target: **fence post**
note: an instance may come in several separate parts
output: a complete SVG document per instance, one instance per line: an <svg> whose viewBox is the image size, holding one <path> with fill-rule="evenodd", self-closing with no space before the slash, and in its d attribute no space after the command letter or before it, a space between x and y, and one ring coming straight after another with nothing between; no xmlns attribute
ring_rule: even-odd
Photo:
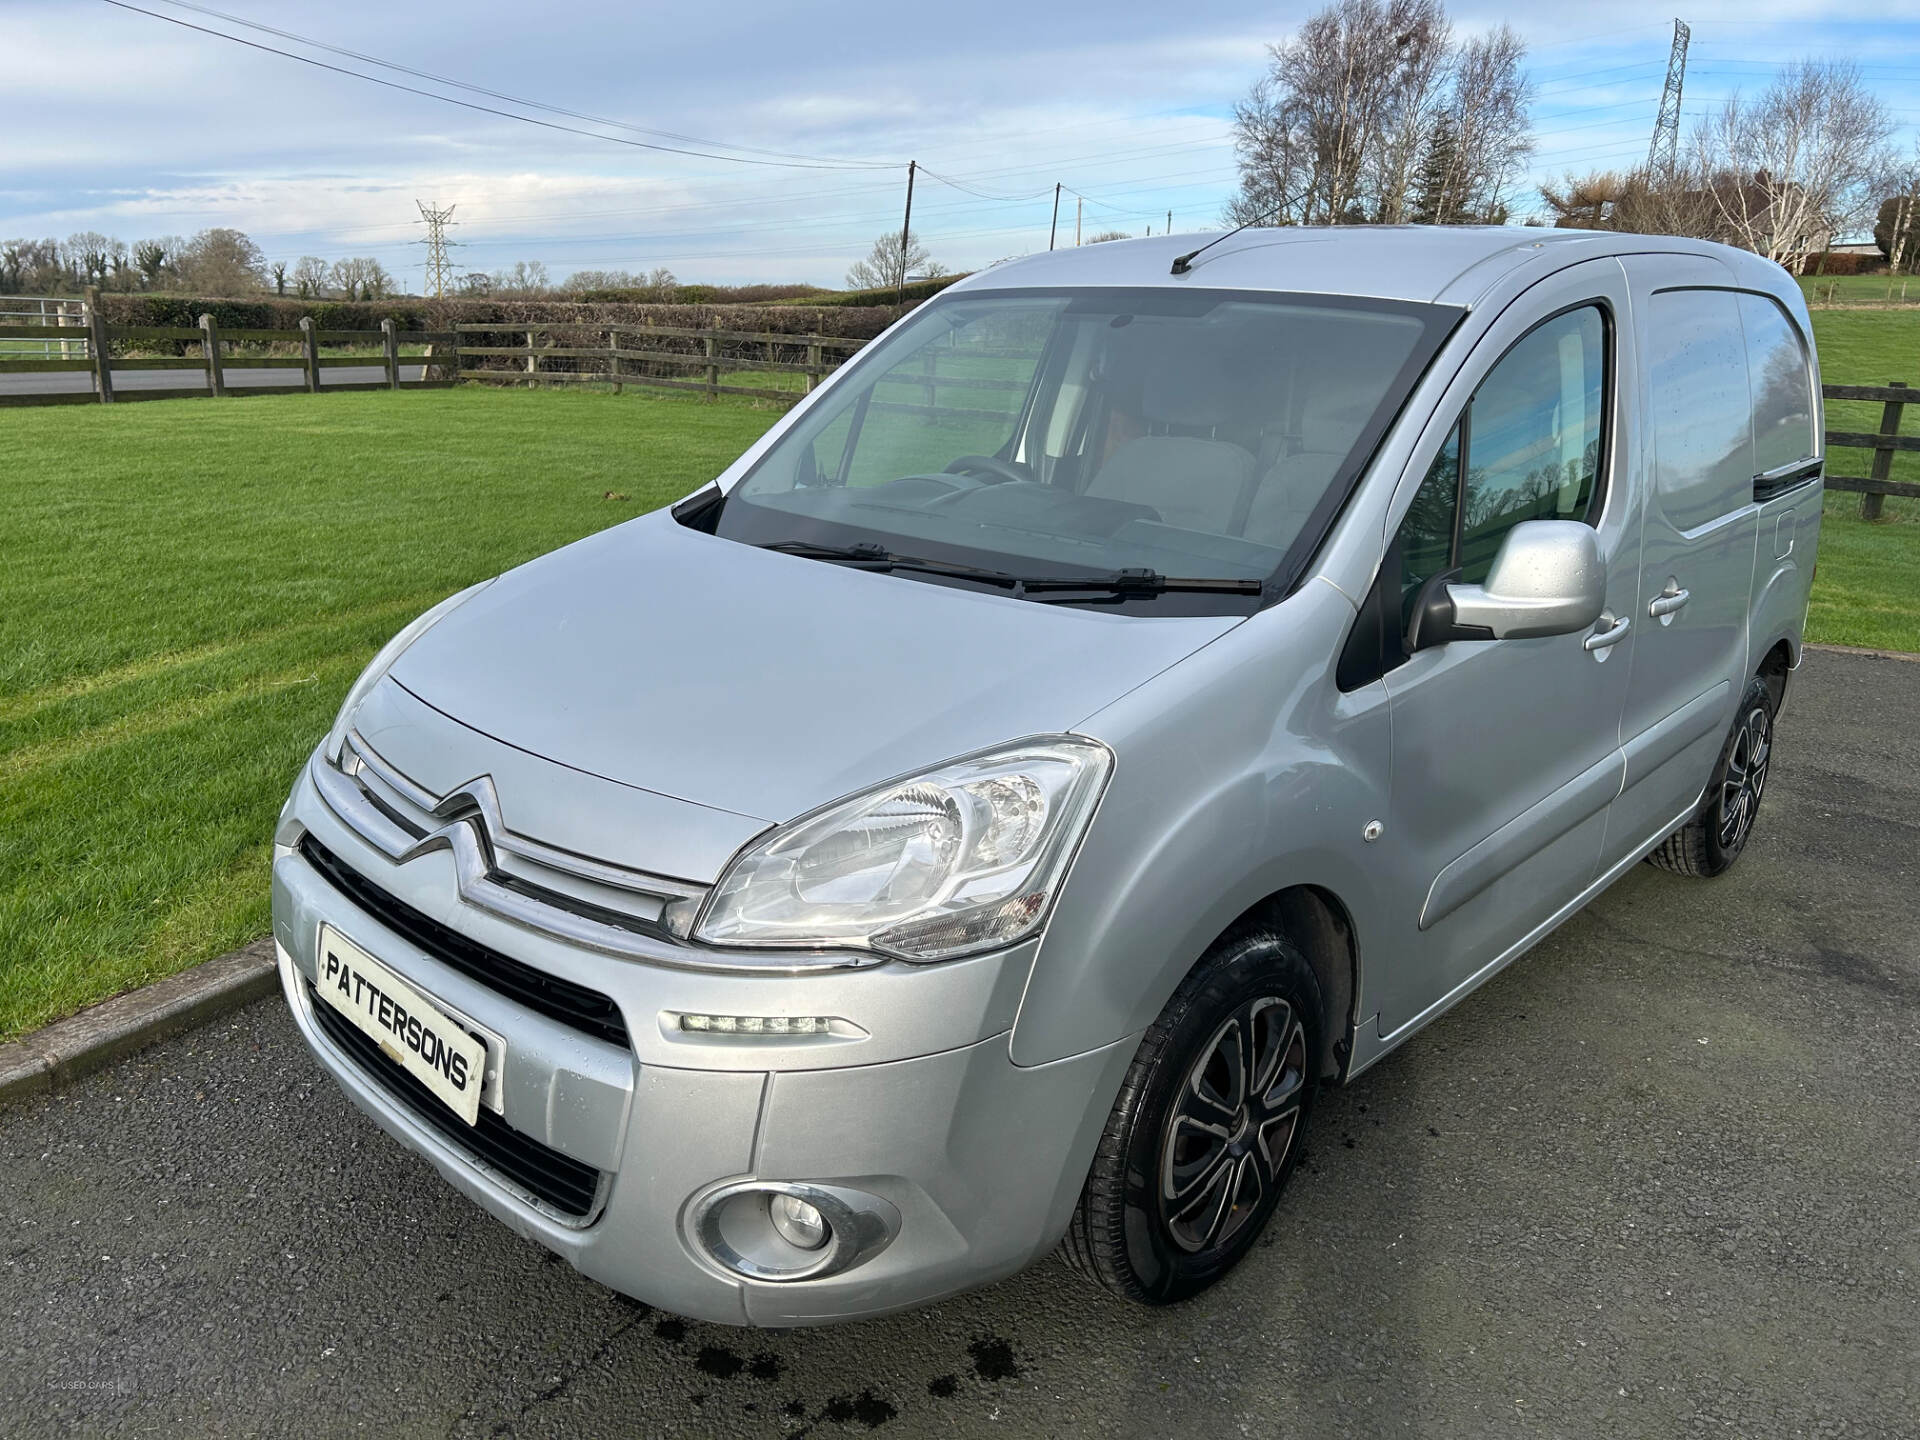
<svg viewBox="0 0 1920 1440"><path fill-rule="evenodd" d="M1870 474L1871 481L1884 483L1890 481L1895 449L1890 444L1875 447ZM1883 437L1897 436L1905 400L1888 400L1883 407L1883 414L1878 434ZM1884 495L1876 493L1867 493L1862 496L1861 516L1864 521L1881 519L1884 506ZM1890 388L1905 389L1908 385L1902 381L1890 381Z"/></svg>
<svg viewBox="0 0 1920 1440"><path fill-rule="evenodd" d="M537 357L532 353L535 345L535 331L529 329L526 333L526 343L528 351L525 361L525 372L530 376L537 374ZM532 379L527 382L529 388L537 388L536 384Z"/></svg>
<svg viewBox="0 0 1920 1440"><path fill-rule="evenodd" d="M807 346L806 361L809 368L805 376L804 393L808 393L819 384L822 378L822 346L817 340Z"/></svg>
<svg viewBox="0 0 1920 1440"><path fill-rule="evenodd" d="M717 388L719 381L718 351L719 343L717 336L709 335L704 342L705 355L708 361L706 372L707 399L711 402L717 399ZM719 322L717 315L709 320L708 329L717 329Z"/></svg>
<svg viewBox="0 0 1920 1440"><path fill-rule="evenodd" d="M225 391L216 321L210 313L203 313L199 318L198 324L203 333L203 346L211 395L216 398L224 397Z"/></svg>
<svg viewBox="0 0 1920 1440"><path fill-rule="evenodd" d="M89 286L85 292L84 310L88 332L89 346L93 362L96 397L100 403L113 403L114 396L105 322L99 311L100 292L97 287Z"/></svg>
<svg viewBox="0 0 1920 1440"><path fill-rule="evenodd" d="M302 337L305 382L308 393L317 393L320 388L318 344L313 319L309 316L302 316L298 322Z"/></svg>
<svg viewBox="0 0 1920 1440"><path fill-rule="evenodd" d="M617 395L623 393L619 365L619 335L617 331L608 331L607 335L608 351L608 371L612 381L614 393Z"/></svg>
<svg viewBox="0 0 1920 1440"><path fill-rule="evenodd" d="M397 339L394 323L391 317L381 319L379 328L381 332L387 381L390 389L400 389L399 361Z"/></svg>

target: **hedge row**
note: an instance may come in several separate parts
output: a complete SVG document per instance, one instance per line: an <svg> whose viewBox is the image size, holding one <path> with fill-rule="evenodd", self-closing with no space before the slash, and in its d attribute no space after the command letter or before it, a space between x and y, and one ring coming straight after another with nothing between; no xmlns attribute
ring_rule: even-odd
<svg viewBox="0 0 1920 1440"><path fill-rule="evenodd" d="M949 275L906 285L903 292L891 287L862 291L828 292L805 298L779 301L778 304L816 308L895 306L897 296L902 298L907 308L929 299L965 276Z"/></svg>
<svg viewBox="0 0 1920 1440"><path fill-rule="evenodd" d="M103 293L99 307L109 326L192 327L201 314L211 314L220 328L298 331L300 317L311 316L317 329L374 330L389 317L401 331L449 331L456 325L490 323L576 326L587 330L646 326L699 327L872 338L902 313L902 306L873 304L827 308L785 305L635 304L616 301L572 302L545 300L466 299L436 300L415 298L355 303L272 298L253 300L214 299L167 295Z"/></svg>
<svg viewBox="0 0 1920 1440"><path fill-rule="evenodd" d="M1887 262L1883 256L1836 252L1810 254L1799 273L1807 277L1828 276L1846 276L1879 272L1885 270Z"/></svg>

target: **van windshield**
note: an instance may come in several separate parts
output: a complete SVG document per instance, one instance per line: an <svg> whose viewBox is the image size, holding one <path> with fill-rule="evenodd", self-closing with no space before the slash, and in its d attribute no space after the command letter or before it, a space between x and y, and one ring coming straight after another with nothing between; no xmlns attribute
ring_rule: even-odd
<svg viewBox="0 0 1920 1440"><path fill-rule="evenodd" d="M1234 582L1209 588L1037 589L1028 599L1106 605L1158 614L1248 612L1295 580L1400 404L1460 313L1444 307L1337 297L1159 289L968 292L932 302L857 359L830 394L776 442L727 497L713 523L716 533L751 544L930 560L936 583L974 583L955 569L1060 580L1133 572Z"/></svg>

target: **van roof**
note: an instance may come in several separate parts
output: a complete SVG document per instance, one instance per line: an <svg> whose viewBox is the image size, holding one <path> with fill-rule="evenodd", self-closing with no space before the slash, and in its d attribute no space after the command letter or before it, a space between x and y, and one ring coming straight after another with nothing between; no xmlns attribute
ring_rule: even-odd
<svg viewBox="0 0 1920 1440"><path fill-rule="evenodd" d="M1652 250L1720 255L1725 247L1695 240L1537 227L1346 226L1254 228L1231 236L1201 233L1107 242L1030 255L977 272L954 288L1085 286L1183 286L1347 295L1467 305L1502 277L1553 252L1560 266L1596 256ZM1197 259L1185 277L1170 275L1172 260L1211 241L1220 241Z"/></svg>

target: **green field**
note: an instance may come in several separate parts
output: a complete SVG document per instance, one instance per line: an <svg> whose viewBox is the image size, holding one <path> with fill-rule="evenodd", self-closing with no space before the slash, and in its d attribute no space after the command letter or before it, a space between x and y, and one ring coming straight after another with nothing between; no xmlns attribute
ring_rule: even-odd
<svg viewBox="0 0 1920 1440"><path fill-rule="evenodd" d="M1904 274L1892 276L1881 274L1839 276L1801 276L1798 281L1810 305L1920 304L1920 278Z"/></svg>
<svg viewBox="0 0 1920 1440"><path fill-rule="evenodd" d="M4 413L7 562L0 576L0 1038L222 952L265 932L269 828L294 775L365 660L409 616L464 585L686 493L721 470L775 418L773 409L673 398L466 390L8 410Z"/></svg>
<svg viewBox="0 0 1920 1440"><path fill-rule="evenodd" d="M1869 524L1860 520L1861 496L1835 492L1825 499L1818 578L1809 612L1809 640L1905 651L1920 651L1920 500L1888 498L1882 520ZM1824 383L1882 385L1900 379L1920 387L1920 311L1815 310L1813 320ZM1830 401L1825 422L1830 429L1873 432L1879 428L1883 406L1869 402ZM1836 475L1866 476L1872 461L1870 451L1837 449L1828 455L1828 470ZM1920 483L1920 452L1896 454L1892 476L1897 480ZM1920 435L1920 404L1908 409L1901 425L1905 434Z"/></svg>
<svg viewBox="0 0 1920 1440"><path fill-rule="evenodd" d="M626 394L471 389L6 410L6 565L0 573L0 1038L235 947L267 930L268 836L280 801L354 675L388 634L436 599L480 578L688 492L719 471L776 417L774 408L628 388ZM1856 495L1829 498L1809 639L1920 651L1920 502L1889 502L1887 522L1862 524ZM1838 384L1920 378L1920 315L1833 310L1815 314L1827 380ZM1873 430L1878 406L1834 406L1830 424ZM1840 453L1835 471L1865 472L1866 455ZM1920 456L1902 456L1901 476L1920 479Z"/></svg>

